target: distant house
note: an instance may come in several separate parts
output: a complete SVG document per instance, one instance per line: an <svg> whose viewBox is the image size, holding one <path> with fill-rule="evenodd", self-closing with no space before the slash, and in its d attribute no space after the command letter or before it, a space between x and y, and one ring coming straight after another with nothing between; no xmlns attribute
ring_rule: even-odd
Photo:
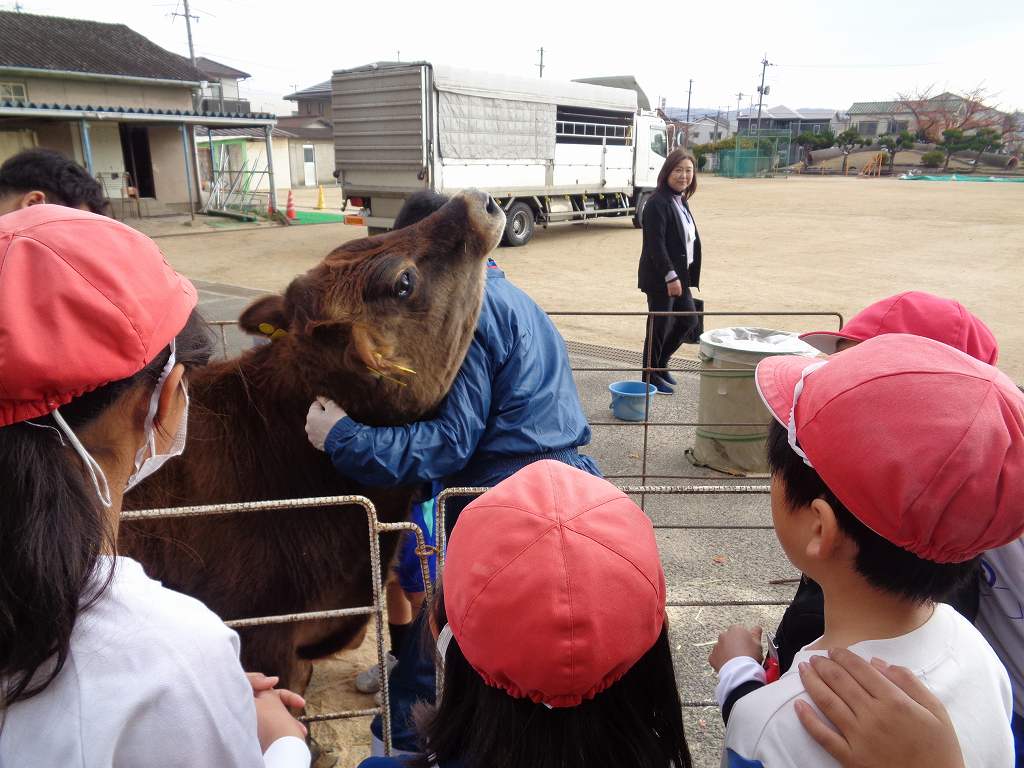
<svg viewBox="0 0 1024 768"><path fill-rule="evenodd" d="M0 11L0 162L25 147L40 146L58 150L82 164L102 182L116 210L132 195L147 200L144 210L151 214L187 210L202 202L193 131L196 126L268 130L276 123L273 115L203 110L200 105L201 85L206 76L182 56L166 51L124 25Z"/></svg>
<svg viewBox="0 0 1024 768"><path fill-rule="evenodd" d="M727 118L717 118L713 115L705 115L690 122L689 131L689 142L690 146L710 143L731 137L732 133Z"/></svg>
<svg viewBox="0 0 1024 768"><path fill-rule="evenodd" d="M241 98L238 81L252 77L247 73L204 57L196 57L196 67L204 76L202 91L201 110L236 113L247 113L251 111L250 102Z"/></svg>
<svg viewBox="0 0 1024 768"><path fill-rule="evenodd" d="M916 132L919 127L913 112L903 101L878 101L876 102L855 102L847 111L850 121L850 127L855 128L860 135L868 138L890 134L898 134L903 131Z"/></svg>
<svg viewBox="0 0 1024 768"><path fill-rule="evenodd" d="M924 133L931 142L941 140L942 129L965 123L967 133L980 126L989 125L1003 130L1007 129L1009 115L968 100L957 94L945 92L927 99L909 102L901 101L856 102L847 110L852 124L862 136L873 137L888 134L897 134L905 130L914 133Z"/></svg>
<svg viewBox="0 0 1024 768"><path fill-rule="evenodd" d="M331 116L331 82L329 80L287 95L284 99L296 102L296 110L291 116L279 117L279 125L297 136L290 143L291 175L295 186L310 186L335 183L334 173L335 165L334 143Z"/></svg>
<svg viewBox="0 0 1024 768"><path fill-rule="evenodd" d="M296 116L304 116L323 117L330 122L331 108L331 81L328 80L295 92L282 97L287 100L296 102L296 111L292 114Z"/></svg>
<svg viewBox="0 0 1024 768"><path fill-rule="evenodd" d="M839 113L826 109L791 109L783 105L770 107L763 107L758 121L758 111L754 109L739 113L737 132L741 135L752 135L759 131L788 131L793 138L805 132L819 134L830 130Z"/></svg>

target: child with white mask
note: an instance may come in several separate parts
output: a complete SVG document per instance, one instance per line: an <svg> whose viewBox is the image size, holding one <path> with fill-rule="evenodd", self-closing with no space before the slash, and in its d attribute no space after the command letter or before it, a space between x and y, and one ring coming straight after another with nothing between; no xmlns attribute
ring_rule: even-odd
<svg viewBox="0 0 1024 768"><path fill-rule="evenodd" d="M116 539L123 494L185 450L189 372L209 359L210 337L196 312L196 288L167 265L153 241L114 220L56 205L36 205L0 217L0 487L4 488L0 510L0 765L43 766L309 766L304 728L286 709L304 704L299 696L273 687L274 679L242 672L238 637L201 603L148 579L139 563L116 555Z"/></svg>

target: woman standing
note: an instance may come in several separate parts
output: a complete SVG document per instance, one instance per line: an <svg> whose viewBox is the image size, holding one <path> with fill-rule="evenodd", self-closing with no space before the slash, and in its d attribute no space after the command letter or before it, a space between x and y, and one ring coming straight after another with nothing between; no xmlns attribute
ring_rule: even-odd
<svg viewBox="0 0 1024 768"><path fill-rule="evenodd" d="M696 311L691 289L698 288L701 265L701 242L687 202L697 190L696 163L693 155L681 148L672 151L666 159L658 176L658 187L642 210L643 245L638 270L638 287L646 294L649 312L678 311ZM665 369L674 353L697 324L697 316L661 316L648 323L643 354L644 367ZM675 378L666 370L660 370L643 376L662 393L672 395Z"/></svg>

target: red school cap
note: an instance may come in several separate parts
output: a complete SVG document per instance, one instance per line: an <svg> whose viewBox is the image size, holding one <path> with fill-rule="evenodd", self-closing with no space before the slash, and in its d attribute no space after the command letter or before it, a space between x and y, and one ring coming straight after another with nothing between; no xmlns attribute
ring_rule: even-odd
<svg viewBox="0 0 1024 768"><path fill-rule="evenodd" d="M608 482L555 460L533 462L468 505L460 516L448 546L444 576L444 601L450 630L467 660L487 684L505 690L509 695L556 707L573 707L613 685L655 644L663 628L666 590L651 520L623 493Z"/></svg>
<svg viewBox="0 0 1024 768"><path fill-rule="evenodd" d="M198 300L195 287L166 263L154 241L110 218L58 205L33 205L0 217L0 427L47 414L82 394L139 372L163 350L185 325Z"/></svg>
<svg viewBox="0 0 1024 768"><path fill-rule="evenodd" d="M790 356L769 357L758 364L755 379L760 395L777 420L790 429L790 443L816 471L826 485L858 520L888 541L927 560L942 563L962 562L1018 538L1024 531L1024 396L1004 373L952 347L924 337L902 334L886 334L866 341L823 362Z"/></svg>
<svg viewBox="0 0 1024 768"><path fill-rule="evenodd" d="M861 342L882 334L895 333L913 334L933 339L958 349L985 363L995 365L998 358L998 347L995 337L984 322L958 302L921 291L908 291L875 302L857 314L838 332L812 332L799 336L803 341L827 354L834 354L838 343L843 339Z"/></svg>

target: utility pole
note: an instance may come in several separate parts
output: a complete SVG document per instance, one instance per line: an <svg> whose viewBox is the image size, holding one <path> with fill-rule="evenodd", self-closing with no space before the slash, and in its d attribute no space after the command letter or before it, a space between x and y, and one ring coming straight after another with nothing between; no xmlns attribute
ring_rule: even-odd
<svg viewBox="0 0 1024 768"><path fill-rule="evenodd" d="M543 45L539 50L540 57L539 64L534 65L539 67L539 77L541 78L543 77L544 63L544 50Z"/></svg>
<svg viewBox="0 0 1024 768"><path fill-rule="evenodd" d="M690 108L691 102L692 88L693 78L689 79L688 99L687 103L686 122L689 123L690 119Z"/></svg>
<svg viewBox="0 0 1024 768"><path fill-rule="evenodd" d="M759 145L759 139L763 98L767 92L765 88L765 80L766 68L770 65L765 53L765 56L761 63L762 63L762 73L761 84L758 88L759 96L758 110L757 127L757 135L758 147Z"/></svg>
<svg viewBox="0 0 1024 768"><path fill-rule="evenodd" d="M184 7L184 13L179 13L176 11L172 13L172 17L183 16L185 20L190 58L192 66L196 67L196 61L195 57L191 26L191 20L199 20L198 16L190 14L189 5L189 0L182 0Z"/></svg>

